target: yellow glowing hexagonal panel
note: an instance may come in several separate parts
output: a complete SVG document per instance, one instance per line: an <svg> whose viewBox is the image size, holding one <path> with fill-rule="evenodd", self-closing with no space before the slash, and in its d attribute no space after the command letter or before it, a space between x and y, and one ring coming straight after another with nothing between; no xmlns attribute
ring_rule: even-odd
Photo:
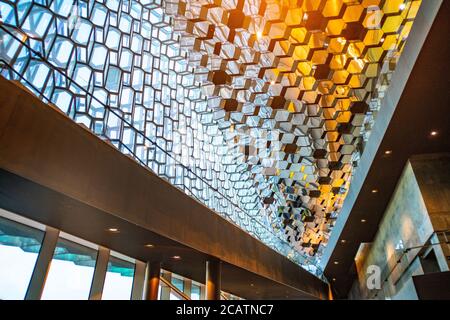
<svg viewBox="0 0 450 320"><path fill-rule="evenodd" d="M251 168L254 181L266 187L259 190L266 211L288 213L294 217L288 223L275 215L269 215L275 230L282 230L302 224L303 233L290 238L317 244L314 250L305 245L304 250L313 255L326 234L330 215L338 212L347 193L354 160L360 153L362 142L368 135L378 107L380 93L387 88L392 70L410 31L422 1L416 0L318 0L290 1L244 0L228 1L187 0L178 11L175 27L187 49L190 63L205 89L205 94L217 119L224 128L236 127L259 130L264 135L278 137L264 144L260 151L252 155L244 154L242 158ZM230 80L216 83L203 75L206 69L222 72L216 74ZM240 145L254 138L254 133L245 132L233 143ZM268 161L267 156L273 165L273 169L261 171L257 168ZM226 103L212 103L226 99ZM241 17L235 22L231 17Z"/></svg>

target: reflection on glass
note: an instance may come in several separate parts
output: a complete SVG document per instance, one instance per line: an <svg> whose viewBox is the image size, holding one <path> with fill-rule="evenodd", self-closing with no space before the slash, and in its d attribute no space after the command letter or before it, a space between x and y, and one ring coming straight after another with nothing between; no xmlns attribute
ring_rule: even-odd
<svg viewBox="0 0 450 320"><path fill-rule="evenodd" d="M84 300L88 299L96 262L97 251L73 242L60 238L57 244L46 281L42 297L43 300L49 299L52 300Z"/></svg>
<svg viewBox="0 0 450 320"><path fill-rule="evenodd" d="M181 300L181 298L174 292L172 291L174 290L171 290L170 295L170 300Z"/></svg>
<svg viewBox="0 0 450 320"><path fill-rule="evenodd" d="M133 263L117 258L113 256L110 256L103 290L102 299L105 300L129 300L131 296L135 265Z"/></svg>
<svg viewBox="0 0 450 320"><path fill-rule="evenodd" d="M183 279L176 277L172 276L172 277L171 281L174 286L182 292L184 291L184 283Z"/></svg>
<svg viewBox="0 0 450 320"><path fill-rule="evenodd" d="M192 282L191 293L191 299L194 300L200 300L201 289L200 286L193 283Z"/></svg>
<svg viewBox="0 0 450 320"><path fill-rule="evenodd" d="M181 279L172 275L171 283L179 290L182 292L184 291L184 281ZM181 300L178 294L177 294L172 290L171 289L170 296L170 300Z"/></svg>
<svg viewBox="0 0 450 320"><path fill-rule="evenodd" d="M44 232L1 217L0 218L0 300L19 300L24 299L39 252L44 234Z"/></svg>

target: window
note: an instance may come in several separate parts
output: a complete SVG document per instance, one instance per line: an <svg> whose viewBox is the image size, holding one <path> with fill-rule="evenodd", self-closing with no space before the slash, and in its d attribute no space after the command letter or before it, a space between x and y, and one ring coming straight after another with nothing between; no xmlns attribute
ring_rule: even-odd
<svg viewBox="0 0 450 320"><path fill-rule="evenodd" d="M43 231L0 217L0 300L19 300L24 299L35 265L44 235Z"/></svg>
<svg viewBox="0 0 450 320"><path fill-rule="evenodd" d="M82 245L65 239L60 237L57 244L48 274L43 292L42 299L59 300L84 300L88 299L96 262L97 250L92 249Z"/></svg>
<svg viewBox="0 0 450 320"><path fill-rule="evenodd" d="M198 285L194 283L192 283L191 292L191 299L194 300L200 300L201 291L201 287Z"/></svg>
<svg viewBox="0 0 450 320"><path fill-rule="evenodd" d="M173 274L172 277L171 281L174 286L179 290L182 292L184 291L184 282L182 278L175 277Z"/></svg>
<svg viewBox="0 0 450 320"><path fill-rule="evenodd" d="M135 265L131 262L120 259L111 255L108 264L106 276L104 285L103 289L102 300L129 300L131 296L133 281Z"/></svg>
<svg viewBox="0 0 450 320"><path fill-rule="evenodd" d="M172 275L171 282L174 287L175 287L182 292L184 291L184 281L183 279L178 277L173 274ZM171 289L170 296L170 300L181 300L181 299L177 293L172 290Z"/></svg>

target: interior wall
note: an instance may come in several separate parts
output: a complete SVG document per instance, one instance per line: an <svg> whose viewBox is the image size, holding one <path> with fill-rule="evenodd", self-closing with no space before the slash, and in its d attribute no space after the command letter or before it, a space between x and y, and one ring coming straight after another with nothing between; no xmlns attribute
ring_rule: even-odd
<svg viewBox="0 0 450 320"><path fill-rule="evenodd" d="M412 276L421 275L430 271L424 270L425 263L434 264L433 260L426 262L418 258L418 252L422 255L424 248L418 248L405 253L405 249L424 246L428 241L438 242L440 240L434 235L435 231L448 230L450 218L450 172L449 168L450 160L449 154L435 154L427 155L413 156L407 163L385 212L374 240L370 245L362 244L364 248L360 250L355 258L358 276L348 296L351 299L418 299ZM430 257L435 258L439 264L438 270L448 270L446 249L448 252L448 247L433 246ZM374 288L369 286L374 283L374 276L377 268L380 272L380 286ZM437 271L431 268L427 270Z"/></svg>
<svg viewBox="0 0 450 320"><path fill-rule="evenodd" d="M410 160L423 197L434 231L450 231L450 153L442 154L430 154L413 156ZM441 270L449 270L450 266L450 261L446 257L450 256L450 244L444 244L435 247L437 261ZM435 237L434 241L443 243L447 240L441 235Z"/></svg>

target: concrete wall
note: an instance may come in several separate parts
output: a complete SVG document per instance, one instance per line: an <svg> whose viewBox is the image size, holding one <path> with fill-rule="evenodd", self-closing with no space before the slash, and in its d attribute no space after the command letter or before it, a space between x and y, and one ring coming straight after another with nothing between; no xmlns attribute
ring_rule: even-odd
<svg viewBox="0 0 450 320"><path fill-rule="evenodd" d="M438 241L437 237L433 236L435 231L449 230L450 223L450 154L427 155L413 156L407 163L386 210L374 240L371 244L363 244L355 259L358 275L358 279L354 284L349 294L349 299L418 299L412 278L413 276L424 274L423 261L416 256L424 252L424 248L418 248L405 253L404 248L421 247L429 241ZM368 270L370 265L379 266L381 273L381 290L367 288ZM448 249L440 246L433 246L434 253L439 264L440 270L448 270L446 259Z"/></svg>
<svg viewBox="0 0 450 320"><path fill-rule="evenodd" d="M450 229L450 154L432 154L428 155L418 155L411 158L411 163L413 167L416 178L429 215L434 229L437 231L448 230Z"/></svg>
<svg viewBox="0 0 450 320"><path fill-rule="evenodd" d="M410 160L423 198L434 230L437 232L450 230L450 152L443 154L430 154L413 156ZM450 257L450 245L446 245L434 246L440 269L444 271L449 270L450 266L450 261L445 257ZM442 243L448 241L441 235L433 237L433 241Z"/></svg>

